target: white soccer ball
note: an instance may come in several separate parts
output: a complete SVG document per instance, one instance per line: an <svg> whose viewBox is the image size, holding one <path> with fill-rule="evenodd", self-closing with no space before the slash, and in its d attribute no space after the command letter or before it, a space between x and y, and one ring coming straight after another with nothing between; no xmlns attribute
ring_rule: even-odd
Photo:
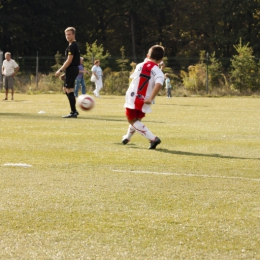
<svg viewBox="0 0 260 260"><path fill-rule="evenodd" d="M85 95L80 95L78 98L78 104L81 109L85 111L91 110L94 106L95 105L95 101L93 97L89 95L83 94Z"/></svg>

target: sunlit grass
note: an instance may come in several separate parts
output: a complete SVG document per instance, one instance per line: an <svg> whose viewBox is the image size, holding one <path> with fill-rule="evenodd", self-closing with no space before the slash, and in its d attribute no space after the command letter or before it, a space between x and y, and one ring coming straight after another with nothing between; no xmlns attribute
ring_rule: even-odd
<svg viewBox="0 0 260 260"><path fill-rule="evenodd" d="M260 199L260 134L259 130L260 114L260 98L173 98L157 97L152 113L147 115L142 122L163 141L156 150L148 150L149 142L139 135L134 136L130 143L125 146L121 144L121 139L128 126L124 114L124 97L106 96L96 100L96 107L90 112L80 111L80 116L76 119L63 119L62 116L70 111L67 99L62 94L42 95L25 95L15 94L15 101L1 102L0 113L1 148L0 167L0 250L0 259L260 259ZM18 164L27 164L32 167L23 167ZM46 114L37 114L44 110Z"/></svg>

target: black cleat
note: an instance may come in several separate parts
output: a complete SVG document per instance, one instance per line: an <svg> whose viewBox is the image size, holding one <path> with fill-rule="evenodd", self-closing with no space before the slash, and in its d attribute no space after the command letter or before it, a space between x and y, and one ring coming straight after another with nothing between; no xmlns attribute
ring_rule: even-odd
<svg viewBox="0 0 260 260"><path fill-rule="evenodd" d="M79 111L78 113L77 109L75 113L78 115L79 115Z"/></svg>
<svg viewBox="0 0 260 260"><path fill-rule="evenodd" d="M152 141L150 141L150 145L149 149L155 149L157 145L161 143L161 141L158 137L154 137L156 138Z"/></svg>
<svg viewBox="0 0 260 260"><path fill-rule="evenodd" d="M76 112L72 112L69 114L61 117L66 118L77 118L77 113Z"/></svg>
<svg viewBox="0 0 260 260"><path fill-rule="evenodd" d="M126 145L129 141L129 140L125 138L125 139L122 140L122 144Z"/></svg>

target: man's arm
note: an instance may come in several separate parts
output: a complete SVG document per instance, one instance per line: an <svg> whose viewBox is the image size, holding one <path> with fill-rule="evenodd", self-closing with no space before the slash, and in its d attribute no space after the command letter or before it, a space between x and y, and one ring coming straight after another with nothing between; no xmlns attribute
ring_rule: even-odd
<svg viewBox="0 0 260 260"><path fill-rule="evenodd" d="M57 78L60 74L62 70L63 72L71 63L73 59L73 55L68 55L68 57L66 61L64 63L61 68L56 71L55 75Z"/></svg>
<svg viewBox="0 0 260 260"><path fill-rule="evenodd" d="M12 76L15 76L18 72L20 68L19 66L15 68L14 69L14 74L13 72Z"/></svg>

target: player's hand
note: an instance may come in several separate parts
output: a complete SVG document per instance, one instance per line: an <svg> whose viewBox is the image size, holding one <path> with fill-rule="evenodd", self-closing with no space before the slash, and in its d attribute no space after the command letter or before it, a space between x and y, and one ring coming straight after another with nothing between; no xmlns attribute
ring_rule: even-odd
<svg viewBox="0 0 260 260"><path fill-rule="evenodd" d="M149 98L147 98L144 100L144 104L151 104L152 102L153 101Z"/></svg>
<svg viewBox="0 0 260 260"><path fill-rule="evenodd" d="M65 74L61 74L63 75L60 75L59 79L60 77L60 80L64 80L65 76Z"/></svg>
<svg viewBox="0 0 260 260"><path fill-rule="evenodd" d="M59 77L60 73L61 73L59 69L57 72L56 70L55 76L58 77Z"/></svg>

